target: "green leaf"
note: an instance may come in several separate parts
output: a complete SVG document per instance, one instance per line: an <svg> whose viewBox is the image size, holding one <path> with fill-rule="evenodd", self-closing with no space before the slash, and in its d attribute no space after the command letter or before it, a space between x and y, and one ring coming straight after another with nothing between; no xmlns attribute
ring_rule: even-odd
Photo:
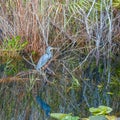
<svg viewBox="0 0 120 120"><path fill-rule="evenodd" d="M22 38L19 36L17 36L13 39L20 40Z"/></svg>
<svg viewBox="0 0 120 120"><path fill-rule="evenodd" d="M66 117L61 120L77 120L81 119L77 116L66 116Z"/></svg>
<svg viewBox="0 0 120 120"><path fill-rule="evenodd" d="M72 116L70 112L70 114L58 113L52 113L49 115L53 118L60 120L78 120L81 119L77 116Z"/></svg>
<svg viewBox="0 0 120 120"><path fill-rule="evenodd" d="M105 115L111 112L112 110L112 108L105 106L100 106L97 108L95 108L93 107L88 110L94 115Z"/></svg>
<svg viewBox="0 0 120 120"><path fill-rule="evenodd" d="M67 120L65 118L69 116L71 116L71 112L70 114L58 113L52 113L49 115L53 118L60 120Z"/></svg>
<svg viewBox="0 0 120 120"><path fill-rule="evenodd" d="M72 74L72 78L73 82L72 80L72 86L75 87L80 87L80 84L77 78L75 78Z"/></svg>
<svg viewBox="0 0 120 120"><path fill-rule="evenodd" d="M111 95L115 94L112 92L107 92L107 94Z"/></svg>
<svg viewBox="0 0 120 120"><path fill-rule="evenodd" d="M105 117L109 120L117 120L117 117L115 116L110 116L106 115Z"/></svg>
<svg viewBox="0 0 120 120"><path fill-rule="evenodd" d="M102 110L106 111L106 114L110 113L112 110L113 109L107 106L99 106L99 109Z"/></svg>

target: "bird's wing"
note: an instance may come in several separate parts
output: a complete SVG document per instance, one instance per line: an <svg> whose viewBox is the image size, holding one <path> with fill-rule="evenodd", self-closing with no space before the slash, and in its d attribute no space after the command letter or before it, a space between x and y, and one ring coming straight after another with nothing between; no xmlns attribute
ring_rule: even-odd
<svg viewBox="0 0 120 120"><path fill-rule="evenodd" d="M37 64L37 65L36 69L38 70L42 69L40 68L43 67L49 60L49 55L48 54L44 54L43 57L42 55Z"/></svg>

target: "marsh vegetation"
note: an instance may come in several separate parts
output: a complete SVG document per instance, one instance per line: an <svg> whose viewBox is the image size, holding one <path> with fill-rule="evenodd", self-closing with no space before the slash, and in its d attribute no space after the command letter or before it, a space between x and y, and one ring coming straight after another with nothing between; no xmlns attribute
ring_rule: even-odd
<svg viewBox="0 0 120 120"><path fill-rule="evenodd" d="M120 1L118 0L68 0L0 0L0 114L0 119L7 120L44 120L46 116L37 103L35 98L38 94L51 108L51 113L71 113L76 116L85 117L90 115L89 108L103 105L111 107L113 110L112 114L120 117L120 6ZM53 57L43 69L44 75L39 74L29 62L37 64L38 60L45 52L47 45L58 48L59 49L53 51ZM49 67L50 71L45 70Z"/></svg>

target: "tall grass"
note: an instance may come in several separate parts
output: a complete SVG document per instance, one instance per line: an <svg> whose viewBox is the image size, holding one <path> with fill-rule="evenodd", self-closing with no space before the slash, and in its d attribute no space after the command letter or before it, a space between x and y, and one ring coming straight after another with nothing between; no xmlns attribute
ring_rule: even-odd
<svg viewBox="0 0 120 120"><path fill-rule="evenodd" d="M64 1L60 0L50 0L52 1L44 0L33 0L35 1L27 0L28 1L22 0L8 0L4 1L0 1L1 5L0 6L0 31L1 29L0 35L1 47L5 39L12 38L16 36L21 36L21 43L27 40L28 42L27 46L22 51L20 55L22 56L24 55L29 56L32 54L34 62L36 63L41 55L44 54L45 50L48 45L59 48L59 50L54 52L54 56L50 64L47 66L54 71L55 75L51 75L45 74L45 77L38 74L33 70L28 70L33 67L24 62L22 66L14 64L14 65L18 70L16 74L10 76L6 75L4 68L2 71L5 75L1 75L0 86L0 97L1 95L0 103L2 107L0 107L1 114L0 118L9 119L38 119L42 120L46 117L41 109L40 109L35 100L35 96L39 95L51 106L52 112L56 112L71 113L81 116L85 116L88 114L87 109L93 106L96 107L103 104L108 106L112 106L116 113L119 109L120 104L118 102L120 98L118 92L116 95L112 88L118 87L115 83L119 82L118 76L115 76L116 73L119 74L119 68L117 71L115 65L113 66L112 62L119 56L119 31L115 28L119 29L119 11L118 7L113 6L112 0L101 0L97 1L93 0L80 0L68 0ZM26 67L27 71L22 71L21 66ZM114 94L118 98L117 100L113 99ZM116 109L113 105L117 102ZM115 67L116 72L111 69ZM47 78L47 84L44 83ZM2 59L0 59L1 64L2 63ZM17 59L13 61L16 63ZM1 56L2 58L5 56ZM6 64L2 65L5 66Z"/></svg>

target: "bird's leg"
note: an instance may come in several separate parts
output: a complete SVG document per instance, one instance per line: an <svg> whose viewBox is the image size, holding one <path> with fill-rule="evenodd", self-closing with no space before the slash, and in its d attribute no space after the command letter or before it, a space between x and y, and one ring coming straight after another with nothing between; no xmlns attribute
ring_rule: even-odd
<svg viewBox="0 0 120 120"><path fill-rule="evenodd" d="M47 77L45 73L46 72L42 72L42 74L40 75L42 75L45 82L49 81L47 79Z"/></svg>
<svg viewBox="0 0 120 120"><path fill-rule="evenodd" d="M42 75L45 83L49 83L51 84L53 83L48 80L45 72L42 72Z"/></svg>
<svg viewBox="0 0 120 120"><path fill-rule="evenodd" d="M42 75L42 71L40 67L39 74Z"/></svg>
<svg viewBox="0 0 120 120"><path fill-rule="evenodd" d="M54 71L52 70L48 67L47 66L46 71L47 73L51 75L55 75Z"/></svg>

